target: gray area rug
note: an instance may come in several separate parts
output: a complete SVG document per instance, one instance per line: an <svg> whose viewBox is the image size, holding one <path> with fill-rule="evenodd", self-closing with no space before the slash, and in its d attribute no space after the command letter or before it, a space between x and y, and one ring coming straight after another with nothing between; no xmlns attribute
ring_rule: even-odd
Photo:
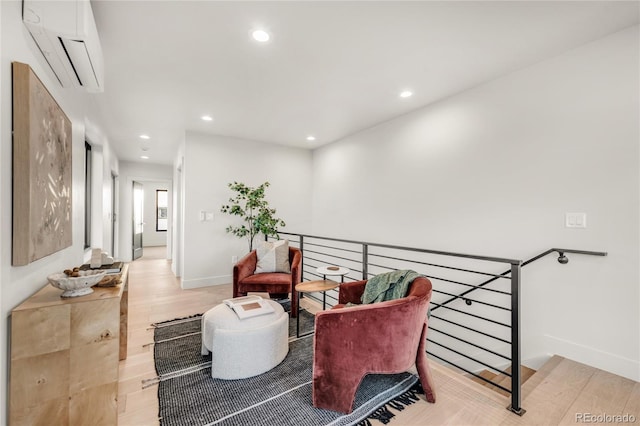
<svg viewBox="0 0 640 426"><path fill-rule="evenodd" d="M312 407L312 387L313 335L292 340L289 347L289 353L282 363L268 372L248 379L234 380L213 379L210 375L211 356L201 356L200 315L194 317L157 324L154 335L154 356L158 379L159 416L161 425L281 425L302 426L370 424L368 419L376 419L388 424L393 415L388 406L400 410L418 400L419 384L417 377L408 373L389 375L367 375L357 391L354 412L348 415ZM301 311L301 334L313 330L313 315ZM293 318L290 322L290 336L296 336L296 322Z"/></svg>

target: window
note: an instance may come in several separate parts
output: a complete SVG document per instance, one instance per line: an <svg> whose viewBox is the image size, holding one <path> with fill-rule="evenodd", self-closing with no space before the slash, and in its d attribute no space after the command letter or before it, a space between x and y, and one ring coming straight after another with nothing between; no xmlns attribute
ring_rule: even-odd
<svg viewBox="0 0 640 426"><path fill-rule="evenodd" d="M167 231L168 223L168 190L156 190L156 231Z"/></svg>
<svg viewBox="0 0 640 426"><path fill-rule="evenodd" d="M92 172L92 146L85 140L85 173L84 177L85 189L85 212L84 216L85 220L84 235L84 248L86 249L91 247L91 211L92 189L91 191L92 182L91 178Z"/></svg>

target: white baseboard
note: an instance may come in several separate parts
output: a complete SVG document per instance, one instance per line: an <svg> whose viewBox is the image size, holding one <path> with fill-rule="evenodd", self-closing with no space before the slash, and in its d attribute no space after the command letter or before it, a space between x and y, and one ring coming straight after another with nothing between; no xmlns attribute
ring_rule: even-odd
<svg viewBox="0 0 640 426"><path fill-rule="evenodd" d="M184 279L181 280L181 289L191 289L212 286L219 285L228 284L232 282L232 275L223 275L221 276L217 276L186 280Z"/></svg>
<svg viewBox="0 0 640 426"><path fill-rule="evenodd" d="M586 345L549 335L544 335L545 347L549 352L603 370L625 377L635 381L640 381L640 361L631 359L597 349Z"/></svg>

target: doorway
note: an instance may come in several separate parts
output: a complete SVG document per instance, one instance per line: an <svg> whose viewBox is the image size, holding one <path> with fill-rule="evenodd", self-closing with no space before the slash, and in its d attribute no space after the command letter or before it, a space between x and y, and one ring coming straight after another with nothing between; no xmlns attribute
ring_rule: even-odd
<svg viewBox="0 0 640 426"><path fill-rule="evenodd" d="M143 255L143 239L144 223L143 219L144 207L144 186L139 182L133 181L133 220L132 227L133 231L132 240L132 259L135 260L139 258Z"/></svg>
<svg viewBox="0 0 640 426"><path fill-rule="evenodd" d="M117 200L117 196L116 192L117 184L117 177L115 173L111 172L111 229L111 255L114 256L116 255L116 251L117 221L116 223L117 215Z"/></svg>

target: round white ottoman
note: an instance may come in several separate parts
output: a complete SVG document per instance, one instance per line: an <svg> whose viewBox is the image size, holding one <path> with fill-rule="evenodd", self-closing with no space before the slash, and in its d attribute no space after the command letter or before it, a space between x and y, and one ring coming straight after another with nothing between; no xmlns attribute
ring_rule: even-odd
<svg viewBox="0 0 640 426"><path fill-rule="evenodd" d="M237 314L225 304L221 304L207 311L202 318L202 355L207 355L211 350L212 356L212 363L211 374L212 378L228 379L240 379L259 375L277 366L286 356L288 352L288 330L289 316L279 303L267 299L274 309L273 313L242 319L238 318Z"/></svg>

